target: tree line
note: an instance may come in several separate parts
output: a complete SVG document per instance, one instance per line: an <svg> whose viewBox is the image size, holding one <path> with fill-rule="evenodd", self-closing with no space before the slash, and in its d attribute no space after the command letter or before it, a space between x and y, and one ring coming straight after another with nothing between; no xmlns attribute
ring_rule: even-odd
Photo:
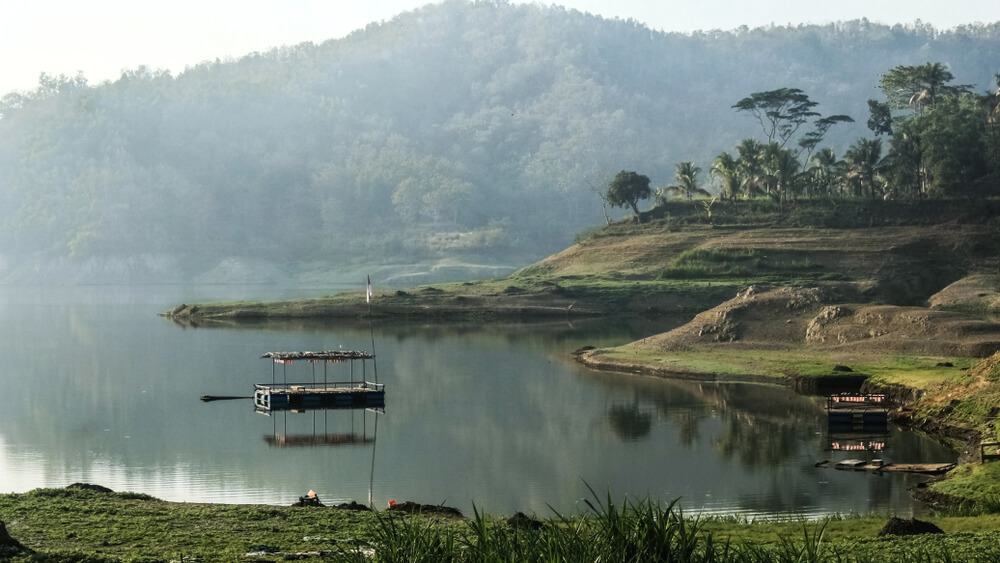
<svg viewBox="0 0 1000 563"><path fill-rule="evenodd" d="M824 117L814 109L817 105L802 89L786 88L752 93L732 106L736 111L749 114L758 124L765 139L745 138L731 151L722 152L713 159L705 181L702 169L689 160L676 164L674 185L651 189L648 176L622 170L609 184L604 195L607 205L630 208L637 219L641 217L637 201L653 197L658 205L672 197L718 197L724 200L769 196L780 204L801 197L846 197L888 200L910 198L981 197L1000 196L1000 72L996 76L996 91L977 95L968 84L951 84L955 77L944 63L930 62L920 65L897 65L880 76L879 86L883 99L868 99L869 115L867 126L875 136L858 138L838 157L833 148L819 145L834 125L855 122L850 116L839 114ZM811 128L795 137L811 119ZM882 143L882 134L890 140Z"/></svg>

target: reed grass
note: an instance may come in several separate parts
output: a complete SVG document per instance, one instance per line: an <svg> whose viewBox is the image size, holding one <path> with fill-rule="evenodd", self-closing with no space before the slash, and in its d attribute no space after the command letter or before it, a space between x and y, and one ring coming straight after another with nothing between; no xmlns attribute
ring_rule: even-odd
<svg viewBox="0 0 1000 563"><path fill-rule="evenodd" d="M588 512L582 516L568 517L558 513L538 527L515 528L476 509L474 517L463 526L439 526L398 516L379 515L373 531L374 553L352 555L349 560L384 562L421 561L470 562L599 562L622 563L659 562L676 563L747 563L782 562L793 563L862 562L882 560L879 545L858 548L831 546L824 539L828 521L802 522L798 536L779 536L777 543L763 544L721 537L705 530L702 519L685 517L676 501L665 504L645 500L613 502L610 496L603 503L591 489L593 499L585 501ZM885 543L896 557L903 553L912 561L947 561L951 558L949 549L925 544L908 546L889 540Z"/></svg>

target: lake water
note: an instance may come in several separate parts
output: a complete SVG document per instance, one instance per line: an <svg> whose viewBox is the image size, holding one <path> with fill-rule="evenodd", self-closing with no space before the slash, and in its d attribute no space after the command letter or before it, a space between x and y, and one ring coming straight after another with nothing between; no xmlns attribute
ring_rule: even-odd
<svg viewBox="0 0 1000 563"><path fill-rule="evenodd" d="M269 351L372 348L368 324L337 321L218 327L183 327L156 314L179 302L324 294L332 292L217 286L169 287L0 288L0 379L5 407L0 412L0 493L88 482L174 501L290 504L312 488L326 505L354 500L385 506L389 500L450 505L470 514L473 505L495 514L524 511L542 516L583 511L592 487L600 497L676 499L687 512L814 517L833 512L891 511L906 517L920 512L908 490L924 479L913 475L875 475L812 467L820 459L871 458L868 452L831 451L832 443L845 440L827 433L823 399L798 395L781 387L685 382L590 372L573 362L569 352L584 345L615 345L670 328L678 319L623 325L566 321L536 325L374 324L379 381L386 385L386 411L315 411L258 415L249 400L201 403L200 395L251 395L253 383L271 380L271 364L259 356ZM891 427L887 435L870 438L886 447L874 456L902 462L953 462L956 454L922 435ZM286 366L289 379L310 381L310 364ZM346 435L354 437L354 444L325 445Z"/></svg>

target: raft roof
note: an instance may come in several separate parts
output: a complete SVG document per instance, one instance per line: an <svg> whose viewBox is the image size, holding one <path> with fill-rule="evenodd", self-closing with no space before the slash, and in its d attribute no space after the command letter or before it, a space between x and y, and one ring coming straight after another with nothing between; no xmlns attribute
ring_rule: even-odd
<svg viewBox="0 0 1000 563"><path fill-rule="evenodd" d="M274 361L279 360L332 360L337 361L362 359L361 360L372 359L376 356L365 351L333 350L329 351L303 351L281 352L269 352L262 355L261 358L269 358Z"/></svg>

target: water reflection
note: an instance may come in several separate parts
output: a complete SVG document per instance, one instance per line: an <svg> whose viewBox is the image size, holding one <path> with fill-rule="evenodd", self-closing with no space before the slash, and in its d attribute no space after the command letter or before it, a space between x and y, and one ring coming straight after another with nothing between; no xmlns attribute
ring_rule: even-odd
<svg viewBox="0 0 1000 563"><path fill-rule="evenodd" d="M378 415L385 412L385 408L347 407L327 407L325 408L306 408L270 410L255 408L254 413L272 418L272 431L264 436L264 440L269 446L276 447L349 446L375 443Z"/></svg>
<svg viewBox="0 0 1000 563"><path fill-rule="evenodd" d="M815 515L833 511L893 510L908 516L914 509L907 490L921 480L910 475L876 476L813 468L818 457L850 454L829 451L822 403L778 387L674 381L590 372L571 361L569 352L584 345L610 346L664 330L683 319L666 319L663 326L596 321L509 325L375 324L380 382L385 383L389 411L378 416L331 410L258 417L249 400L201 404L198 396L250 394L253 383L271 379L259 355L270 350L366 349L372 341L367 323L324 321L179 327L155 314L191 296L147 290L142 295L104 296L92 288L77 299L69 289L48 299L0 294L0 340L8 347L0 384L13 400L0 413L0 484L7 492L86 481L181 501L290 503L312 488L327 502L363 500L377 480L376 506L392 498L451 505L470 513L472 503L493 513L575 511L590 486L600 492L670 500L680 497L685 510L722 513ZM923 436L890 427L886 450L900 461L949 461L950 451ZM364 441L377 423L379 467L373 467L374 443ZM321 448L323 442L359 440L360 445Z"/></svg>
<svg viewBox="0 0 1000 563"><path fill-rule="evenodd" d="M648 436L652 426L652 414L646 410L641 408L637 397L633 402L626 404L615 404L608 409L607 418L616 435L626 441L634 441Z"/></svg>

